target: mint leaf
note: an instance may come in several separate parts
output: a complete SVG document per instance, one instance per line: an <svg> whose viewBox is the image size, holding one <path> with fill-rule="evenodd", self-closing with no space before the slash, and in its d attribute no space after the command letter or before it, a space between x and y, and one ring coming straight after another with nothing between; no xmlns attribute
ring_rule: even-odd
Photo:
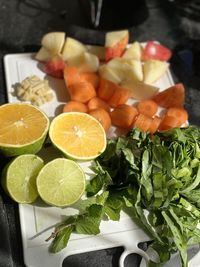
<svg viewBox="0 0 200 267"><path fill-rule="evenodd" d="M99 157L94 160L96 164L94 168L95 176L90 182L87 187L87 195L92 197L82 202L81 209L82 214L73 217L74 221L70 223L66 221L56 229L56 236L53 242L55 246L54 251L58 251L64 247L67 243L68 235L67 231L71 231L70 226L78 233L85 234L98 234L100 230L100 224L105 214L110 219L119 221L121 209L125 209L128 215L152 237L153 241L152 247L158 252L160 259L160 263L151 262L151 266L158 266L169 259L171 254L178 250L181 256L182 262L182 266L187 266L187 245L200 243L200 231L197 227L200 219L200 128L193 126L188 126L190 127L173 129L165 132L158 132L152 137L150 134L141 132L137 129L132 129L126 136L122 136L113 140L108 140L106 149Z"/></svg>
<svg viewBox="0 0 200 267"><path fill-rule="evenodd" d="M109 196L109 192L107 191L105 191L101 194L96 196L96 204L99 204L103 206L107 200L108 196Z"/></svg>
<svg viewBox="0 0 200 267"><path fill-rule="evenodd" d="M99 230L100 223L104 213L104 210L102 205L93 204L88 208L86 213L78 216L75 227L75 231L80 234L87 234L91 235L93 234L95 235L100 233L100 228Z"/></svg>
<svg viewBox="0 0 200 267"><path fill-rule="evenodd" d="M96 195L102 188L104 183L105 175L106 174L101 175L103 174L98 174L89 182L91 183L87 184L86 190L88 198L89 197Z"/></svg>
<svg viewBox="0 0 200 267"><path fill-rule="evenodd" d="M104 170L98 162L97 160L96 165L94 168L94 171L97 173L88 184L86 188L87 196L90 197L96 195L102 188L107 186L108 185L112 183L112 180L110 176L106 170Z"/></svg>
<svg viewBox="0 0 200 267"><path fill-rule="evenodd" d="M114 221L119 221L120 217L121 208L115 209L111 208L113 207L106 206L105 208L105 212L106 214L109 218L110 219Z"/></svg>
<svg viewBox="0 0 200 267"><path fill-rule="evenodd" d="M67 246L67 244L69 240L71 234L74 229L74 225L70 225L68 226L67 226L63 229L59 231L54 239L51 244L49 248L50 252L55 253L59 252L60 251Z"/></svg>
<svg viewBox="0 0 200 267"><path fill-rule="evenodd" d="M105 203L105 213L111 220L118 221L120 218L120 213L122 209L124 202L123 196L124 192L124 190L120 190L122 191L117 192L119 191L114 192L116 191L110 192L110 193Z"/></svg>

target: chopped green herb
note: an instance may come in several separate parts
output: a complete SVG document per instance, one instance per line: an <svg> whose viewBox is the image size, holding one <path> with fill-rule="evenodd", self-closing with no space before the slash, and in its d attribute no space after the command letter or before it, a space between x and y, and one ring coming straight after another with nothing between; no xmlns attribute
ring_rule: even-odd
<svg viewBox="0 0 200 267"><path fill-rule="evenodd" d="M180 129L178 128L163 132L156 133L153 137L147 133L143 133L136 129L131 130L127 135L108 141L106 150L95 161L96 166L94 170L96 174L87 187L88 201L82 213L74 217L74 221L64 223L65 229L62 224L59 228L55 230L53 244L50 250L57 252L66 245L72 230L82 234L98 234L101 221L105 216L112 220L119 220L121 209L132 211L130 216L145 229L152 239L151 247L157 251L160 258L159 263L150 262L150 266L160 266L169 259L171 254L179 251L183 267L188 266L187 250L188 246L200 243L200 231L197 227L200 219L200 129L195 126L190 126Z"/></svg>

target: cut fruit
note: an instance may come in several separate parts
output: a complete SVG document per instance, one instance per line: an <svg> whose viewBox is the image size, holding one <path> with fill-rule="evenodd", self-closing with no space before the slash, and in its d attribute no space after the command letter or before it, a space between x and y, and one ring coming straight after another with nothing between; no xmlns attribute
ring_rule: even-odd
<svg viewBox="0 0 200 267"><path fill-rule="evenodd" d="M118 83L122 82L128 79L130 79L142 81L143 79L143 71L141 62L133 59L115 58L111 60L106 64L106 70L104 70L103 76L101 73L101 75L104 79L107 77L109 77L107 79L111 81L113 80L113 76L114 77L114 81L118 81ZM113 72L113 75L110 79L109 75L110 77ZM105 72L107 72L107 76L105 75ZM102 73L102 70L99 72Z"/></svg>
<svg viewBox="0 0 200 267"><path fill-rule="evenodd" d="M112 69L106 64L102 65L99 68L99 73L100 77L111 82L116 83L114 84L119 84L121 81L121 77L117 75L115 71Z"/></svg>
<svg viewBox="0 0 200 267"><path fill-rule="evenodd" d="M48 50L54 55L58 55L60 54L64 44L65 38L65 33L63 32L52 32L45 34L42 39L41 43L43 47L44 47Z"/></svg>
<svg viewBox="0 0 200 267"><path fill-rule="evenodd" d="M131 46L127 48L122 56L122 58L131 59L139 60L139 61L141 60L142 52L142 48L139 42L134 42Z"/></svg>
<svg viewBox="0 0 200 267"><path fill-rule="evenodd" d="M151 85L146 84L142 82L134 80L130 80L128 81L123 81L125 82L121 83L121 86L130 90L130 94L133 99L141 100L146 99L153 98L151 97L155 96L159 89L158 87Z"/></svg>
<svg viewBox="0 0 200 267"><path fill-rule="evenodd" d="M120 57L123 53L128 43L129 38L129 34L128 30L124 30L120 31L115 31L106 33L105 40L105 60L107 61L111 59L116 57Z"/></svg>
<svg viewBox="0 0 200 267"><path fill-rule="evenodd" d="M88 52L95 55L100 59L98 60L104 61L105 59L105 47L101 46L89 45L86 47L88 48Z"/></svg>
<svg viewBox="0 0 200 267"><path fill-rule="evenodd" d="M151 59L155 59L163 61L167 61L171 58L172 54L172 51L166 47L160 44L156 43L152 41L148 41L146 44L144 50L143 48L142 59L143 60L145 61Z"/></svg>
<svg viewBox="0 0 200 267"><path fill-rule="evenodd" d="M124 63L122 58L114 58L112 59L106 64L107 68L111 69L115 74L118 78L119 76L120 83L123 79L124 81L124 67L125 61Z"/></svg>
<svg viewBox="0 0 200 267"><path fill-rule="evenodd" d="M123 40L123 38L127 37L127 38L129 37L129 33L128 30L123 30L121 31L117 31L107 32L105 38L105 47L113 47L121 41Z"/></svg>
<svg viewBox="0 0 200 267"><path fill-rule="evenodd" d="M44 62L51 60L52 56L53 56L49 50L44 47L41 47L39 51L37 53L35 57L35 59L39 61Z"/></svg>
<svg viewBox="0 0 200 267"><path fill-rule="evenodd" d="M149 61L145 61L143 66L144 76L144 83L151 84L155 82L162 77L168 68L169 67L169 63L163 61L155 60L147 60Z"/></svg>
<svg viewBox="0 0 200 267"><path fill-rule="evenodd" d="M70 112L61 114L54 118L50 126L49 135L51 140L53 144L67 156L74 159L83 160L88 160L93 159L100 155L105 149L106 145L106 136L105 131L99 121L92 117L92 116L85 113L75 112Z"/></svg>
<svg viewBox="0 0 200 267"><path fill-rule="evenodd" d="M123 68L124 76L124 80L129 79L141 81L143 80L143 72L142 65L141 61L140 61L133 59L122 59Z"/></svg>
<svg viewBox="0 0 200 267"><path fill-rule="evenodd" d="M14 156L29 153L35 154L41 149L46 137L48 131L49 125L49 120L47 116L39 109L32 105L25 103L11 103L9 104L5 104L0 107L0 152L6 156Z"/></svg>
<svg viewBox="0 0 200 267"><path fill-rule="evenodd" d="M62 158L57 158L44 166L40 172L36 180L38 192L43 201L53 206L63 207L71 205L78 201L81 197L84 192L85 188L85 175L81 167L74 161Z"/></svg>
<svg viewBox="0 0 200 267"><path fill-rule="evenodd" d="M53 77L57 78L62 79L64 75L65 63L61 58L56 56L57 57L54 57L48 61L44 64L44 72Z"/></svg>
<svg viewBox="0 0 200 267"><path fill-rule="evenodd" d="M39 172L45 164L42 159L35 155L30 154L26 154L17 157L7 165L3 171L2 176L2 185L6 193L15 201L19 203L31 203L35 201L38 196L38 193L36 185L36 178Z"/></svg>
<svg viewBox="0 0 200 267"><path fill-rule="evenodd" d="M63 47L62 54L63 60L67 61L67 62L81 55L82 53L87 51L87 50L86 46L77 40L70 37L67 37Z"/></svg>
<svg viewBox="0 0 200 267"><path fill-rule="evenodd" d="M82 54L78 56L68 60L68 62L67 60L68 66L74 66L78 68L80 72L96 72L98 70L99 66L99 60L97 56L93 54L87 52L80 53Z"/></svg>

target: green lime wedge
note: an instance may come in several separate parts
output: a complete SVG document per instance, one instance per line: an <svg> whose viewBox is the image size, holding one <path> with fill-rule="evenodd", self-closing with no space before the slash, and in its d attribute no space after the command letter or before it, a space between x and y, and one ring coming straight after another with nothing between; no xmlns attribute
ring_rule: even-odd
<svg viewBox="0 0 200 267"><path fill-rule="evenodd" d="M2 173L2 185L6 193L15 201L19 203L31 203L35 201L38 195L36 184L36 178L39 172L44 165L43 160L39 157L35 155L31 154L26 154L19 156L12 160L4 169Z"/></svg>
<svg viewBox="0 0 200 267"><path fill-rule="evenodd" d="M39 173L36 181L37 185L38 192L43 201L53 206L63 207L68 206L74 203L80 199L85 189L85 175L81 167L77 163L72 160L67 159L63 158L57 158L50 162L45 165Z"/></svg>

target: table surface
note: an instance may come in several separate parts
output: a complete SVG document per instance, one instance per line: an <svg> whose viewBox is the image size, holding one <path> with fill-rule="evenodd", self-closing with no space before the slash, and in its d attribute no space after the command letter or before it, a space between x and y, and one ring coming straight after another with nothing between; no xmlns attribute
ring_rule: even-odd
<svg viewBox="0 0 200 267"><path fill-rule="evenodd" d="M176 2L180 1L170 1L146 0L146 8L138 6L132 6L136 1L125 0L121 2L127 7L119 9L119 6L114 7L109 5L104 7L99 29L92 28L87 11L87 0L60 1L46 0L41 1L37 0L33 1L27 0L0 0L0 54L1 58L0 73L0 104L7 103L3 60L3 56L12 53L35 52L40 46L41 37L47 32L54 31L65 31L66 35L77 39L85 43L96 44L104 44L105 30L114 30L122 28L128 28L130 35L130 42L135 40L143 42L150 40L156 40L173 50L173 55L170 68L175 82L182 82L186 88L186 97L185 106L189 113L190 124L195 124L200 126L199 116L200 112L200 48L200 16L188 17ZM0 188L0 230L1 234L0 251L0 267L8 267L13 266L20 267L24 266L19 221L18 206L7 197ZM124 249L120 247L73 256L66 259L62 266L75 267L93 266L98 267L117 267L119 258ZM138 257L130 256L126 262L126 267L133 266L138 266ZM0 170L5 163L1 158L0 165ZM127 11L131 9L132 13Z"/></svg>

